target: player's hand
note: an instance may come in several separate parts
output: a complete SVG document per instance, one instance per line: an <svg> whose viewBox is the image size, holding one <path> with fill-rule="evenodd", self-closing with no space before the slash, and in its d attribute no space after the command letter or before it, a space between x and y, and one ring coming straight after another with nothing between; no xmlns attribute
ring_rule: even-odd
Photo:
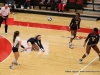
<svg viewBox="0 0 100 75"><path fill-rule="evenodd" d="M24 48L25 51L27 51L27 48Z"/></svg>
<svg viewBox="0 0 100 75"><path fill-rule="evenodd" d="M45 52L45 50L42 50L42 52Z"/></svg>
<svg viewBox="0 0 100 75"><path fill-rule="evenodd" d="M86 44L84 44L83 46L85 49L86 45Z"/></svg>
<svg viewBox="0 0 100 75"><path fill-rule="evenodd" d="M80 31L80 29L77 30Z"/></svg>
<svg viewBox="0 0 100 75"><path fill-rule="evenodd" d="M45 50L41 48L42 52L45 52Z"/></svg>

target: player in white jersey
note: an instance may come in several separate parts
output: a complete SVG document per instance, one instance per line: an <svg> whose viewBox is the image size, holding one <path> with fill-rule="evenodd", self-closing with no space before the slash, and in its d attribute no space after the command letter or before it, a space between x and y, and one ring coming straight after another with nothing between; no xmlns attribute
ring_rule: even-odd
<svg viewBox="0 0 100 75"><path fill-rule="evenodd" d="M21 44L21 40L19 36L20 35L19 31L15 31L13 37L13 48L12 48L14 55L15 59L13 60L11 65L9 67L10 69L14 69L14 65L19 65L17 61L19 57L19 52L18 49L20 45L23 49L24 48L25 51L27 49L22 45Z"/></svg>

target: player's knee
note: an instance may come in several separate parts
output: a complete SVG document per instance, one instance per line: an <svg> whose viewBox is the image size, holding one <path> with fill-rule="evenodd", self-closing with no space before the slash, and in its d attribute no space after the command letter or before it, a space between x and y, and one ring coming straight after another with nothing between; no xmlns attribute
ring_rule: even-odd
<svg viewBox="0 0 100 75"><path fill-rule="evenodd" d="M85 53L86 56L90 55L88 54L90 53Z"/></svg>

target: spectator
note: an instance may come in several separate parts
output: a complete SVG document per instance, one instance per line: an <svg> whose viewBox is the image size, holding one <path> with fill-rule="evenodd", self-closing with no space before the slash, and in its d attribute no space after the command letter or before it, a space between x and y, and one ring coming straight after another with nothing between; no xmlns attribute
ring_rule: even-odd
<svg viewBox="0 0 100 75"><path fill-rule="evenodd" d="M24 9L27 4L27 9L29 9L31 0L25 0L24 5Z"/></svg>
<svg viewBox="0 0 100 75"><path fill-rule="evenodd" d="M58 4L62 1L60 0L54 0L51 4L51 11L55 10L56 7L57 9ZM57 10L58 12L58 9Z"/></svg>
<svg viewBox="0 0 100 75"><path fill-rule="evenodd" d="M61 0L61 3L58 4L58 11L62 11L63 12L65 7L67 3L67 0Z"/></svg>
<svg viewBox="0 0 100 75"><path fill-rule="evenodd" d="M46 1L47 0L39 0L39 9L41 9L41 6L45 5Z"/></svg>

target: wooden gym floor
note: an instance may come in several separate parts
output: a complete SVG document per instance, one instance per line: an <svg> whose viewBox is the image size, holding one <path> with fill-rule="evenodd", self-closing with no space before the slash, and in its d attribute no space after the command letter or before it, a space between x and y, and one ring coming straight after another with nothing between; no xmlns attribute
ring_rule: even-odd
<svg viewBox="0 0 100 75"><path fill-rule="evenodd" d="M74 49L70 49L68 46L69 40L69 38L66 38L70 36L70 32L61 30L46 29L40 28L31 27L13 26L9 26L8 34L6 36L4 33L4 25L2 25L2 26L0 29L0 35L1 35L7 38L12 43L13 32L17 30L21 31L20 32L20 36L22 40L26 40L31 37L36 36L34 35L41 34L42 36L42 42L44 42L48 44L48 48L49 52L48 55L44 55L44 53L38 54L38 51L34 51L30 53L20 52L20 56L18 62L22 65L17 66L16 65L14 70L9 69L9 64L10 66L11 62L14 58L13 53L11 53L11 54L4 62L0 63L0 75L99 75L100 73L100 61L98 61L98 58L96 53L92 49L90 55L83 60L83 64L79 64L78 62L81 57L85 52L85 48L82 47L84 42L84 39L79 40L75 40L73 41L74 47ZM32 14L15 13L15 15L10 15L10 17L14 17L15 21L20 21L38 23L49 24L53 24L67 26L69 25L71 18L65 17L67 18L63 17L52 16L53 20L51 22L46 20L48 16ZM82 20L81 23L81 27L85 28L89 28L98 27L100 30L100 21L97 22L95 21ZM82 33L78 32L77 35L80 36L86 36L89 34L85 33ZM100 46L100 43L97 45ZM78 72L81 71L83 72ZM44 45L46 45L45 43Z"/></svg>

